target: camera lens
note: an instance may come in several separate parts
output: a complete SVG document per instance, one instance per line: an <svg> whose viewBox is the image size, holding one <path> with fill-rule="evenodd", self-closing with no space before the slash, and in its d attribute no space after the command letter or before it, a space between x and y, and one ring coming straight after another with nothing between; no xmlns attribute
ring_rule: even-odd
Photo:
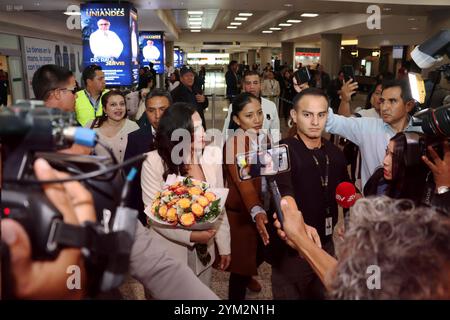
<svg viewBox="0 0 450 320"><path fill-rule="evenodd" d="M442 132L443 132L446 137L450 137L450 110L447 108L441 108L443 109L438 109L436 112L436 121L438 122Z"/></svg>
<svg viewBox="0 0 450 320"><path fill-rule="evenodd" d="M430 110L425 114L423 115L422 120L422 128L424 132L428 135L437 136L441 136L450 137L450 108L437 108L439 109Z"/></svg>

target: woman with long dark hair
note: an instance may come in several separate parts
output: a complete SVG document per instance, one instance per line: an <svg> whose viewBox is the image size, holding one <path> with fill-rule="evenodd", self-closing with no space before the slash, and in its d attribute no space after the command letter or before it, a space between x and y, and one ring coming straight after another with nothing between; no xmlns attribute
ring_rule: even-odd
<svg viewBox="0 0 450 320"><path fill-rule="evenodd" d="M377 195L385 195L397 199L409 199L413 201L417 204L423 203L430 189L430 185L426 182L430 171L421 158L420 147L417 143L420 139L419 133L410 133L400 132L391 138L386 150L386 154L383 162L383 166L376 170L364 187L364 196ZM432 188L434 193L434 186Z"/></svg>
<svg viewBox="0 0 450 320"><path fill-rule="evenodd" d="M205 181L215 188L223 188L222 161L212 159L213 150L209 147L205 147L202 119L194 107L186 103L175 103L166 110L159 123L154 144L154 150L148 153L147 157L142 166L141 181L143 202L145 207L151 205L156 193L162 190L168 175L173 174L180 176L187 176L201 181ZM213 229L201 231L192 231L152 224L150 228L150 233L157 245L165 249L169 255L182 262L187 264L200 279L209 287L211 279L211 267L215 259L215 245L216 243L220 257L220 269L225 270L231 261L230 250L230 231L226 213L221 215Z"/></svg>
<svg viewBox="0 0 450 320"><path fill-rule="evenodd" d="M125 152L129 133L139 129L139 126L133 121L127 119L127 112L125 98L121 92L117 90L111 90L102 96L101 101L103 108L103 115L93 120L94 121L89 123L86 125L96 131L100 141L111 149L118 162L123 162ZM94 154L109 156L108 152L103 146L97 145L94 150Z"/></svg>
<svg viewBox="0 0 450 320"><path fill-rule="evenodd" d="M268 222L262 195L262 185L261 178L241 181L238 175L238 166L236 162L236 154L257 150L261 146L260 133L263 122L263 111L258 98L249 93L240 93L233 101L229 129L235 129L234 135L229 138L225 145L225 172L229 190L226 206L231 234L231 247L233 258L229 270L231 272L229 280L229 300L244 300L247 286L251 291L260 291L262 286L252 277L257 275L257 269L263 260L263 245L268 243L269 237L265 226Z"/></svg>

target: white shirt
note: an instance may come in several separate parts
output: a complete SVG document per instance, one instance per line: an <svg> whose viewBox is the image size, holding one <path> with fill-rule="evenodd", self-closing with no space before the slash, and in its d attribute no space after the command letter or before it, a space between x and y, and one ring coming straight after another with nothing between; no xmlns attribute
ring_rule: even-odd
<svg viewBox="0 0 450 320"><path fill-rule="evenodd" d="M158 60L161 54L159 50L156 46L152 45L150 46L148 45L143 48L143 55L145 59L145 60L149 61Z"/></svg>
<svg viewBox="0 0 450 320"><path fill-rule="evenodd" d="M91 51L95 58L119 58L123 50L123 44L122 42L115 32L108 30L106 31L98 30L91 34L89 39L90 47Z"/></svg>
<svg viewBox="0 0 450 320"><path fill-rule="evenodd" d="M357 113L363 117L378 118L380 118L380 116L378 112L377 112L375 108L372 108L368 109L364 109L354 112Z"/></svg>
<svg viewBox="0 0 450 320"><path fill-rule="evenodd" d="M396 133L394 129L380 118L358 117L346 117L334 114L332 109L329 107L327 120L325 130L332 134L337 134L345 138L350 140L360 148L362 162L361 167L361 179L363 188L367 181L374 172L383 162L387 146L390 140ZM408 124L404 131L422 132L422 127L414 126L411 118Z"/></svg>
<svg viewBox="0 0 450 320"><path fill-rule="evenodd" d="M265 98L261 98L262 112L263 110L264 116L263 129L271 135L272 143L277 144L281 137L280 130L280 123L277 110L275 103ZM232 109L232 105L230 103L228 110L228 114L224 122L224 125L222 133L224 138L223 143L225 143L228 138L227 131L229 126Z"/></svg>
<svg viewBox="0 0 450 320"><path fill-rule="evenodd" d="M172 83L169 81L169 92L170 92L176 88L181 83L178 81L176 81Z"/></svg>

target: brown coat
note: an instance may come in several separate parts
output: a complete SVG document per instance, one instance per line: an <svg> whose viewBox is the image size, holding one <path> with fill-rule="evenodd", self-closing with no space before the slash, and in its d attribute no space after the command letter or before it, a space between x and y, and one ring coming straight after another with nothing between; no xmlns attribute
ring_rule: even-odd
<svg viewBox="0 0 450 320"><path fill-rule="evenodd" d="M231 263L228 270L234 273L245 275L257 275L257 251L259 236L255 225L250 214L251 209L257 205L263 207L261 196L261 178L250 180L240 181L236 164L227 164L233 159L235 163L235 155L249 150L249 140L247 136L244 143L237 143L242 141L237 136L233 136L225 144L224 151L225 175L229 192L226 204L227 213L230 226L231 240Z"/></svg>

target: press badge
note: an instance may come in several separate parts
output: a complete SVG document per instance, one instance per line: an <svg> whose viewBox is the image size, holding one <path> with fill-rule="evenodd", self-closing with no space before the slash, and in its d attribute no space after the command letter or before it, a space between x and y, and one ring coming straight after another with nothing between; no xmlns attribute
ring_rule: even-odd
<svg viewBox="0 0 450 320"><path fill-rule="evenodd" d="M325 235L327 236L332 235L333 228L332 227L332 217L327 217L325 221Z"/></svg>

